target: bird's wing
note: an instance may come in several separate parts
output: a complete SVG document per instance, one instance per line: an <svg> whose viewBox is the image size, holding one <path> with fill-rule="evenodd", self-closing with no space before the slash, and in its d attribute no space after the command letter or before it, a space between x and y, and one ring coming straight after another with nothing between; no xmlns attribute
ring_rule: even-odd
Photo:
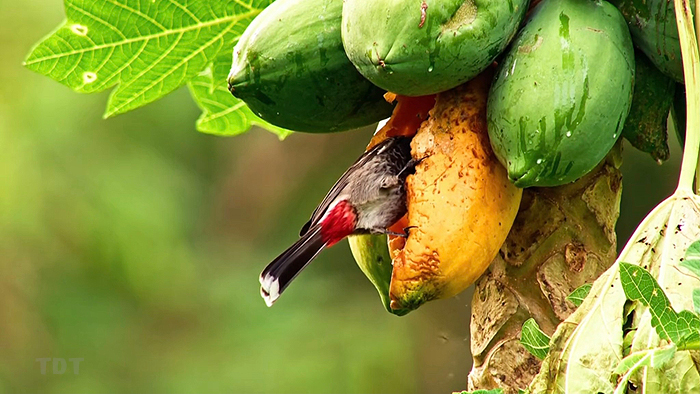
<svg viewBox="0 0 700 394"><path fill-rule="evenodd" d="M347 169L336 182L322 201L313 212L311 218L302 228L300 232L300 236L304 235L310 227L316 225L345 188L353 175L360 168L383 150L395 143L396 138L388 138L383 141L361 155L356 162Z"/></svg>

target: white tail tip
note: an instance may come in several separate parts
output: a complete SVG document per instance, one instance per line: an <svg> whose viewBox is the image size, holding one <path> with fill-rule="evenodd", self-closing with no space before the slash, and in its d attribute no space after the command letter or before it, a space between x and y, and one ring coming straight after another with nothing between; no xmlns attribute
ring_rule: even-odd
<svg viewBox="0 0 700 394"><path fill-rule="evenodd" d="M265 302L268 307L271 307L274 303L280 296L279 291L279 280L270 276L260 277L261 291L261 295Z"/></svg>

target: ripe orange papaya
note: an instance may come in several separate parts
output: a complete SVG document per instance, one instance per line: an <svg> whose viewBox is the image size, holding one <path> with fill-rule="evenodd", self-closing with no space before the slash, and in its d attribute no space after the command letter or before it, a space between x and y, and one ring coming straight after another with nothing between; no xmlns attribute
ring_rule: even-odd
<svg viewBox="0 0 700 394"><path fill-rule="evenodd" d="M391 310L402 311L415 309L426 301L454 296L472 284L486 269L498 252L510 229L517 213L522 192L509 181L506 170L500 163L491 149L487 133L486 110L487 95L493 71L489 70L465 84L437 95L427 120L421 123L412 142L412 154L415 159L423 159L416 168L415 174L409 176L406 183L408 214L391 229L399 233L406 226L408 233L407 237L389 236L388 247L393 266L388 290ZM355 239L351 243L354 256L362 256L362 240ZM390 122L385 129L379 130L372 142L386 137L388 127L393 127ZM369 260L357 262L366 266Z"/></svg>

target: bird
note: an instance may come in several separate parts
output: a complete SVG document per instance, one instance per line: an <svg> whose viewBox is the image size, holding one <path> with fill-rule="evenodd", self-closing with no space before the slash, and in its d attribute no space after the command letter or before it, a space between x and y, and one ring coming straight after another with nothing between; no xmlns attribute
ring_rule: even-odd
<svg viewBox="0 0 700 394"><path fill-rule="evenodd" d="M299 239L265 267L260 276L261 295L268 307L272 306L286 288L309 263L324 249L333 245L350 235L361 234L387 234L405 236L405 234L391 232L387 229L407 213L405 183L406 177L415 172L415 167L421 160L412 159L410 145L411 137L397 136L387 138L364 153L344 172L312 214L310 220L302 227Z"/></svg>

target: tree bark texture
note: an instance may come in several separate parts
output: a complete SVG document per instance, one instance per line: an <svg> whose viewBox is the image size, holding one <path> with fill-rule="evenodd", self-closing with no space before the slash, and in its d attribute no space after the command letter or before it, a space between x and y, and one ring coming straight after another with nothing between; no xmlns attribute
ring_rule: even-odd
<svg viewBox="0 0 700 394"><path fill-rule="evenodd" d="M573 183L553 188L530 188L525 190L517 217L505 243L485 274L477 280L472 303L471 330L471 349L474 362L468 380L468 390L502 388L508 393L517 393L519 388L526 388L540 369L541 361L529 353L519 342L522 324L530 317L534 318L544 332L551 336L559 323L575 310L575 306L565 298L577 287L592 282L614 263L617 256L615 226L619 213L621 193L621 146L619 142L604 161L590 173Z"/></svg>

